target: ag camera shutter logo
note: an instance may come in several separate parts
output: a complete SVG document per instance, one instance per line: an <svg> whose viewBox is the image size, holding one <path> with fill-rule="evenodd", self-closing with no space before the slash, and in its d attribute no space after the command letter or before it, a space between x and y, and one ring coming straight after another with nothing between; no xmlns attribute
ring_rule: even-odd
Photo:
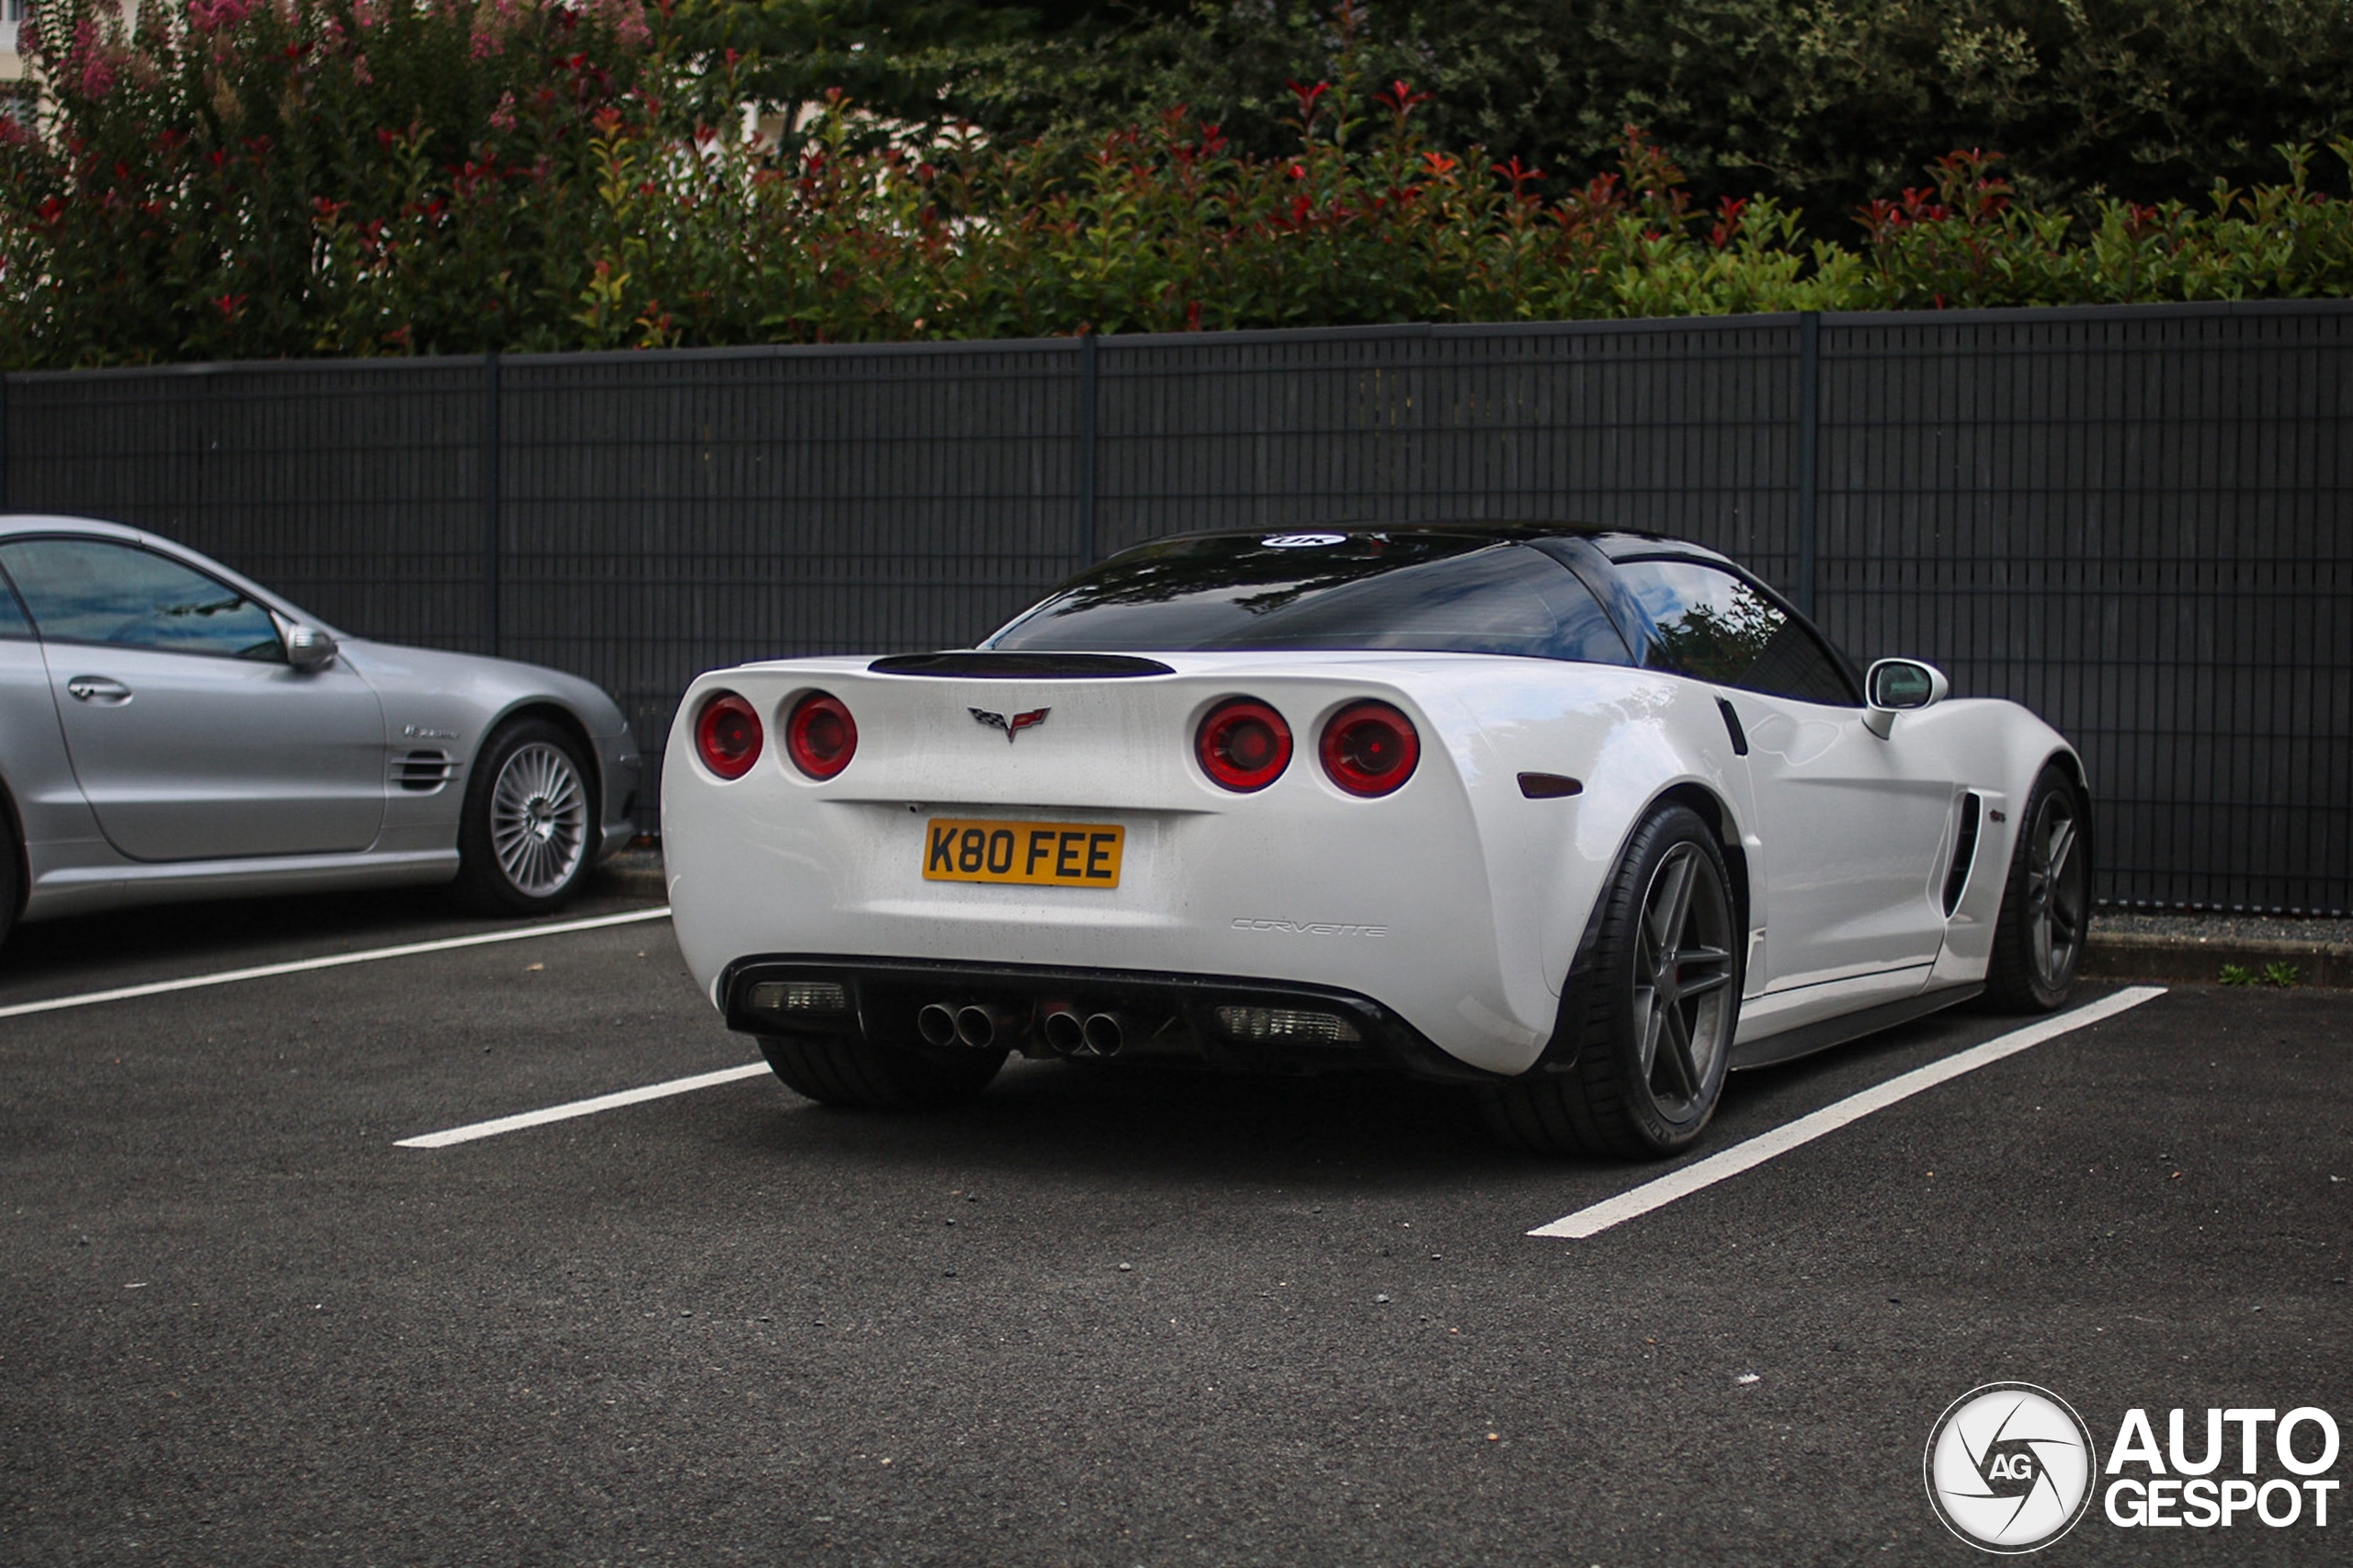
<svg viewBox="0 0 2353 1568"><path fill-rule="evenodd" d="M2096 1461L2088 1429L2070 1405L2049 1391L2028 1383L2007 1382L1980 1386L1955 1401L1932 1427L1923 1462L1928 1497L1940 1520L1964 1541L1992 1553L2017 1554L2035 1551L2063 1538L2083 1517L2090 1500Z"/></svg>

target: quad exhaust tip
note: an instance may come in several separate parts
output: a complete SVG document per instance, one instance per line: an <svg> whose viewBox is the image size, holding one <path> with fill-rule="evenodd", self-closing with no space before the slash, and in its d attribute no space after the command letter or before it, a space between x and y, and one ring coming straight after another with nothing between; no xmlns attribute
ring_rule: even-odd
<svg viewBox="0 0 2353 1568"><path fill-rule="evenodd" d="M1048 1011L1043 1021L1043 1032L1046 1042L1058 1055L1068 1056L1081 1053L1085 1048L1084 1025L1080 1016L1074 1011L1065 1007Z"/></svg>
<svg viewBox="0 0 2353 1568"><path fill-rule="evenodd" d="M1117 1055L1124 1045L1125 1021L1119 1014L1100 1011L1086 1017L1082 1027L1081 1037L1086 1050L1092 1054L1107 1058Z"/></svg>
<svg viewBox="0 0 2353 1568"><path fill-rule="evenodd" d="M926 1004L916 1014L917 1031L926 1043L937 1048L958 1046L974 1050L998 1049L1009 1045L1025 1032L1029 1021L1024 1013L992 1004L976 1002L958 1006L943 1003ZM1038 1026L1046 1044L1059 1055L1107 1058L1118 1055L1125 1046L1131 1023L1123 1014L1107 1011L1084 1014L1065 1005L1050 1006Z"/></svg>
<svg viewBox="0 0 2353 1568"><path fill-rule="evenodd" d="M934 1002L920 1008L916 1016L917 1031L926 1043L937 1048L958 1046L974 1050L988 1050L1003 1046L1020 1033L1022 1020L1020 1014L990 1004L972 1003L958 1006Z"/></svg>
<svg viewBox="0 0 2353 1568"><path fill-rule="evenodd" d="M962 1045L974 1050L984 1050L995 1048L1009 1040L1020 1031L1021 1015L997 1006L977 1003L965 1006L956 1012L954 1019L954 1036Z"/></svg>
<svg viewBox="0 0 2353 1568"><path fill-rule="evenodd" d="M1045 1014L1041 1028L1046 1043L1061 1056L1107 1058L1117 1055L1124 1046L1128 1021L1120 1014L1109 1012L1081 1013L1066 1006L1054 1006Z"/></svg>
<svg viewBox="0 0 2353 1568"><path fill-rule="evenodd" d="M958 1023L956 1012L944 1004L934 1003L922 1006L916 1017L917 1030L926 1043L936 1047L944 1047L956 1042L958 1038Z"/></svg>

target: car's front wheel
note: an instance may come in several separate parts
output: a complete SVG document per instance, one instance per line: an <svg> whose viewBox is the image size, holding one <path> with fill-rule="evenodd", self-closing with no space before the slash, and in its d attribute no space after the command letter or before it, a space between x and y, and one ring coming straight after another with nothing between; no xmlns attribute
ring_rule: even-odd
<svg viewBox="0 0 2353 1568"><path fill-rule="evenodd" d="M2091 899L2090 818L2087 803L2067 771L2054 764L2042 768L2021 814L2024 824L2014 846L1995 930L1986 988L1986 1001L1996 1009L2024 1013L2052 1011L2063 1005L2072 990L2088 931Z"/></svg>
<svg viewBox="0 0 2353 1568"><path fill-rule="evenodd" d="M460 869L456 888L466 901L488 913L534 915L555 909L574 893L589 869L596 817L589 768L577 742L563 728L546 720L527 719L500 728L484 744L469 779L460 833Z"/></svg>
<svg viewBox="0 0 2353 1568"><path fill-rule="evenodd" d="M763 1053L776 1075L788 1086L807 1098L835 1107L873 1109L928 1109L967 1103L980 1095L999 1072L1007 1057L1006 1051L974 1051L958 1047L950 1053L858 1040L766 1036L759 1038Z"/></svg>
<svg viewBox="0 0 2353 1568"><path fill-rule="evenodd" d="M1659 808L1638 827L1605 894L1590 951L1569 978L1560 1027L1574 1032L1574 1063L1566 1071L1540 1072L1485 1090L1483 1108L1490 1126L1508 1142L1542 1152L1586 1152L1632 1158L1658 1158L1680 1153L1698 1140L1714 1112L1727 1069L1738 1014L1742 949L1726 863L1714 835L1699 814L1683 805Z"/></svg>

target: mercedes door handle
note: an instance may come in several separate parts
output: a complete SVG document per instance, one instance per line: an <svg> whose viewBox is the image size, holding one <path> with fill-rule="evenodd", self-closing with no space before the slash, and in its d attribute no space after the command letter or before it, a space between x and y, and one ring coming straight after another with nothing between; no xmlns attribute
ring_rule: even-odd
<svg viewBox="0 0 2353 1568"><path fill-rule="evenodd" d="M74 677L67 682L67 690L71 696L80 701L106 706L119 706L129 702L132 696L131 689L122 683L107 677L85 676Z"/></svg>

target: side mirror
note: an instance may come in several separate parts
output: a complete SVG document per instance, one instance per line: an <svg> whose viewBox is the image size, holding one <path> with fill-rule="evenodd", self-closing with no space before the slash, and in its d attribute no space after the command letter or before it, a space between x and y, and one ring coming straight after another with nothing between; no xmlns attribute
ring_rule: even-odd
<svg viewBox="0 0 2353 1568"><path fill-rule="evenodd" d="M298 669L314 669L324 665L334 658L337 651L337 644L332 635L321 629L295 622L285 629L281 639L288 664Z"/></svg>
<svg viewBox="0 0 2353 1568"><path fill-rule="evenodd" d="M1883 740L1890 736L1897 711L1923 709L1944 699L1949 693L1949 681L1942 672L1922 662L1895 658L1877 661L1869 667L1865 682L1867 704L1864 721L1866 727Z"/></svg>

